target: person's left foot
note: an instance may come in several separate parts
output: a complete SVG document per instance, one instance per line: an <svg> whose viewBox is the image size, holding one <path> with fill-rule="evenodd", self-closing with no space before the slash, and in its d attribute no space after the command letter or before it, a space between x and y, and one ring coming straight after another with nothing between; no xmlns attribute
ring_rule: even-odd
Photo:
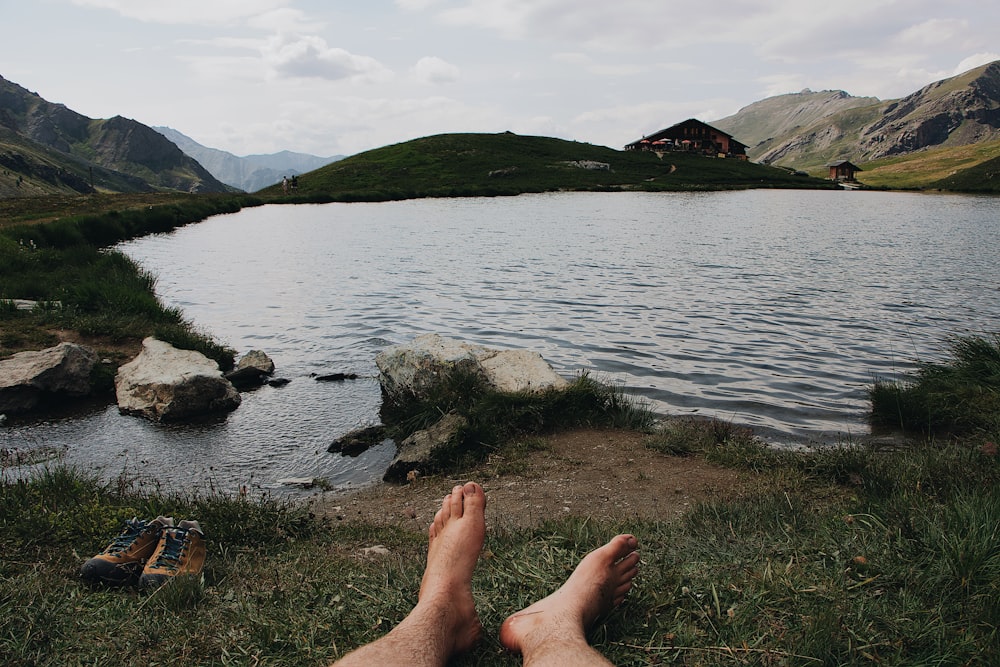
<svg viewBox="0 0 1000 667"><path fill-rule="evenodd" d="M441 605L446 614L445 622L452 624L453 631L448 635L454 638L453 653L465 652L474 646L481 634L481 625L475 608L471 590L471 579L485 540L485 493L479 484L470 482L462 486L455 486L450 494L446 496L429 529L429 542L427 564L421 584L418 605L427 604Z"/></svg>

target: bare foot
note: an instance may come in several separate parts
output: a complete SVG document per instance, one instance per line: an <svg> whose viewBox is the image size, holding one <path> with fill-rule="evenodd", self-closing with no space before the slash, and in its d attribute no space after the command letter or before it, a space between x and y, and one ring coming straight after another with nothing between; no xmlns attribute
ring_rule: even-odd
<svg viewBox="0 0 1000 667"><path fill-rule="evenodd" d="M549 643L555 638L586 642L585 634L599 617L621 604L629 591L638 572L639 557L637 539L631 535L618 535L605 545L587 554L564 584L554 593L507 618L501 626L500 641L507 649L526 655L537 647Z"/></svg>
<svg viewBox="0 0 1000 667"><path fill-rule="evenodd" d="M481 627L474 605L471 589L471 579L485 540L485 510L486 498L481 485L471 482L461 486L455 486L450 494L446 496L429 529L429 542L427 564L421 584L418 605L436 606L445 616L441 621L455 629L449 636L454 638L453 654L470 650L480 637Z"/></svg>

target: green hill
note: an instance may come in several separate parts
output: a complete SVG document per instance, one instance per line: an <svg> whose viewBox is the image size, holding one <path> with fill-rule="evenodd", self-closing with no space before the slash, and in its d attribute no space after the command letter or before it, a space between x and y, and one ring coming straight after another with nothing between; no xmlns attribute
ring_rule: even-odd
<svg viewBox="0 0 1000 667"><path fill-rule="evenodd" d="M444 196L487 196L565 190L639 190L654 191L736 189L767 187L829 188L831 183L740 160L710 158L680 153L665 153L662 158L653 153L619 151L606 147L545 137L523 136L507 132L499 134L444 134L422 138L361 153L298 177L298 187L288 196L305 200L381 200ZM281 195L280 185L263 190L260 194Z"/></svg>
<svg viewBox="0 0 1000 667"><path fill-rule="evenodd" d="M928 149L904 155L885 158L864 163L862 172L857 175L858 180L866 186L893 189L941 189L976 192L995 192L998 184L990 181L988 174L996 171L996 160L1000 158L1000 141Z"/></svg>
<svg viewBox="0 0 1000 667"><path fill-rule="evenodd" d="M1000 193L1000 156L999 156L962 170L944 179L931 183L930 188L977 193Z"/></svg>

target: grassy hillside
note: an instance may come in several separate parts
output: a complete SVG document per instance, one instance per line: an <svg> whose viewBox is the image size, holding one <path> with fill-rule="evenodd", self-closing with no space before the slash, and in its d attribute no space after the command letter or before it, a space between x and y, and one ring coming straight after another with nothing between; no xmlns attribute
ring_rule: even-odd
<svg viewBox="0 0 1000 667"><path fill-rule="evenodd" d="M995 175L991 180L987 175L988 171L995 174L998 170L997 164L1000 159L1000 141L935 149L859 164L865 170L858 174L858 180L867 186L894 189L945 189L949 190L997 192L1000 186Z"/></svg>
<svg viewBox="0 0 1000 667"><path fill-rule="evenodd" d="M660 158L651 153L623 152L604 147L552 138L501 134L446 134L422 138L358 154L299 177L298 189L289 195L303 200L380 200L443 196L487 196L563 190L672 190L733 189L757 187L831 187L830 183L791 174L787 171L736 160L707 158L694 155L669 153ZM259 194L281 194L281 186L273 186Z"/></svg>
<svg viewBox="0 0 1000 667"><path fill-rule="evenodd" d="M0 125L0 199L11 197L31 197L51 195L72 195L101 190L119 192L147 192L152 190L151 186L140 179L98 166L81 158L66 154L20 136Z"/></svg>

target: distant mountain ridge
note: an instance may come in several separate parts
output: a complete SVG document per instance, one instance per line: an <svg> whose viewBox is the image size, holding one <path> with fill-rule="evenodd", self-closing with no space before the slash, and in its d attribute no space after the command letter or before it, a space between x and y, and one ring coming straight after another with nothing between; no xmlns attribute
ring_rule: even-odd
<svg viewBox="0 0 1000 667"><path fill-rule="evenodd" d="M205 146L178 131L168 127L157 126L153 128L175 144L185 153L196 160L221 182L248 192L254 192L279 182L286 176L298 175L320 168L343 158L345 156L322 157L308 154L285 151L272 154L249 155L241 157L225 151Z"/></svg>
<svg viewBox="0 0 1000 667"><path fill-rule="evenodd" d="M747 153L753 160L800 169L815 169L838 159L848 159L857 163L934 148L956 146L1000 140L1000 60L950 78L935 82L901 99L884 101L873 98L853 97L842 91L810 92L777 96L753 103L735 114L711 123L751 146Z"/></svg>
<svg viewBox="0 0 1000 667"><path fill-rule="evenodd" d="M60 104L53 103L0 76L0 165L0 196L10 196L104 191L111 192L138 192L164 190L204 193L231 191L228 187L214 177L200 164L154 130L136 121L119 116L109 119L91 119Z"/></svg>

